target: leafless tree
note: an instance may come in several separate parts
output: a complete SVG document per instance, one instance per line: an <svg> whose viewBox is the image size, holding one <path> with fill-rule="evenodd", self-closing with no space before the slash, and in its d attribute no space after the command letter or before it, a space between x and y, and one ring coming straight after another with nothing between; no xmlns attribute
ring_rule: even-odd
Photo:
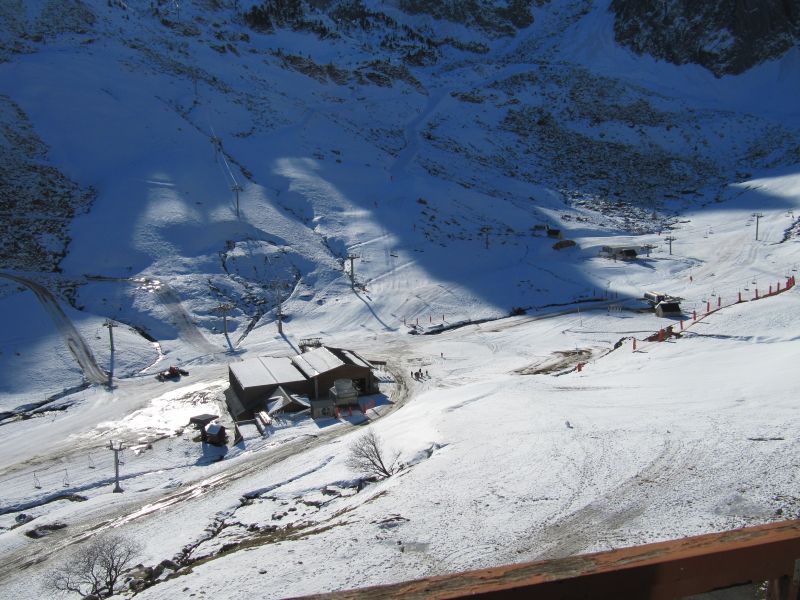
<svg viewBox="0 0 800 600"><path fill-rule="evenodd" d="M141 550L141 544L120 535L110 535L85 542L65 562L51 570L45 576L43 586L46 590L58 592L73 592L85 597L90 595L103 598L113 595L116 584L123 572L129 568Z"/></svg>
<svg viewBox="0 0 800 600"><path fill-rule="evenodd" d="M354 441L350 446L346 464L351 469L381 479L389 477L400 470L399 457L399 451L387 458L383 448L382 441L371 428L366 433Z"/></svg>

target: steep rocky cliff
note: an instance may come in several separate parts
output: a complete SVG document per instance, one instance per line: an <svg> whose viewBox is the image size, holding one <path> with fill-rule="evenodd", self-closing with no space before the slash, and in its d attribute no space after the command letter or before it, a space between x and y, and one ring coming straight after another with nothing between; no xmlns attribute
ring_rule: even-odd
<svg viewBox="0 0 800 600"><path fill-rule="evenodd" d="M740 73L766 60L779 57L800 42L800 0L737 0L733 2L718 2L711 0L612 0L611 9L615 14L615 34L617 41L639 54L646 53L676 64L696 63L708 68L717 76Z"/></svg>

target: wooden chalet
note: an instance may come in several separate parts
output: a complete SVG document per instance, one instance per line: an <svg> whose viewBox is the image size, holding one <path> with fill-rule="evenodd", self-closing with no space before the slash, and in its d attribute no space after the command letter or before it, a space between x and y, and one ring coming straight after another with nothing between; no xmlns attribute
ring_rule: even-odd
<svg viewBox="0 0 800 600"><path fill-rule="evenodd" d="M314 411L314 404L328 399L336 380L344 379L351 382L358 395L378 393L378 385L369 362L354 351L326 346L319 346L292 357L257 357L229 365L229 381L235 398L229 398L228 405L234 419L248 418L261 411L268 411L267 404L278 396L293 398L292 402L310 402L312 415L328 413L330 407L320 405ZM352 403L357 403L357 397Z"/></svg>
<svg viewBox="0 0 800 600"><path fill-rule="evenodd" d="M307 378L310 388L310 398L317 399L327 397L329 391L337 379L351 379L360 394L368 394L378 392L378 387L372 369L372 365L365 359L353 351L322 346L291 358L292 362Z"/></svg>
<svg viewBox="0 0 800 600"><path fill-rule="evenodd" d="M229 381L238 403L228 403L234 419L241 419L244 414L266 409L265 403L275 392L279 386L290 393L307 394L309 387L307 378L294 364L289 357L257 357L229 365Z"/></svg>

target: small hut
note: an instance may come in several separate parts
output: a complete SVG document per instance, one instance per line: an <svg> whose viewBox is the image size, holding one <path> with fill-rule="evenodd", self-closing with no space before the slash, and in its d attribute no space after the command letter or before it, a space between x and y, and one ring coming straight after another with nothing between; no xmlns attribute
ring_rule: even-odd
<svg viewBox="0 0 800 600"><path fill-rule="evenodd" d="M227 436L225 427L218 423L209 423L204 429L204 441L213 445L225 445L227 438Z"/></svg>
<svg viewBox="0 0 800 600"><path fill-rule="evenodd" d="M678 299L674 298L669 298L657 303L654 309L656 316L660 317L681 315L682 311L680 307Z"/></svg>
<svg viewBox="0 0 800 600"><path fill-rule="evenodd" d="M550 228L549 225L546 229L546 234L548 238L558 239L562 239L562 233L560 229Z"/></svg>
<svg viewBox="0 0 800 600"><path fill-rule="evenodd" d="M210 423L218 419L219 417L218 415L206 414L200 414L202 415L197 415L190 418L189 423L190 425L194 425L197 428L203 430Z"/></svg>

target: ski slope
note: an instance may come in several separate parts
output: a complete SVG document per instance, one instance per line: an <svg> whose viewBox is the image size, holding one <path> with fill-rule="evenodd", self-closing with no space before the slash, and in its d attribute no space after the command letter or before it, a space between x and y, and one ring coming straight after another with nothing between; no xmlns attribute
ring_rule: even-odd
<svg viewBox="0 0 800 600"><path fill-rule="evenodd" d="M197 35L180 35L140 9L92 1L97 20L90 33L51 32L41 44L0 64L0 91L24 112L49 150L39 159L98 193L89 212L75 216L60 273L0 272L0 554L0 596L42 598L39 581L81 542L103 532L118 532L142 542L145 567L171 558L187 566L137 594L144 599L197 595L287 597L655 541L800 516L795 464L800 454L796 432L797 288L770 295L797 273L800 194L797 50L740 76L717 79L697 67L666 65L616 47L606 2L537 8L535 23L512 39L495 39L422 15L401 18L488 45L485 55L446 48L439 64L410 70L418 85L399 77L384 86L359 82L353 74L371 60L380 35L359 30L330 41L289 29L257 35L223 8L209 17L200 5L183 6L180 23L204 25ZM286 418L269 432L220 449L201 444L186 423L193 414L225 414L228 363L260 355L291 356L309 336L383 362L376 405L333 419ZM642 187L640 205L620 207L593 187L603 176L581 171L529 132L508 129L510 110L550 107L565 141L627 143L680 164L670 188ZM348 448L366 424L406 466L388 479L365 486L346 464ZM628 125L624 117L582 113L581 94L607 86L630 100L600 104L612 113L644 100L668 125ZM638 300L646 289L681 297L685 319L658 319ZM343 85L289 68L289 55L336 66L351 77ZM634 262L614 262L597 255L606 244L654 247ZM625 195L653 175L641 166L620 164ZM112 440L123 440L122 494L113 494ZM177 382L158 382L153 375L172 363L190 371ZM577 246L557 252L542 226L556 227ZM34 23L48 2L36 0L19 9ZM669 325L682 334L660 343L644 339ZM105 321L115 322L115 355L111 357ZM234 50L214 50L216 30ZM224 335L220 305L226 304L230 345ZM114 386L101 385L114 360Z"/></svg>

